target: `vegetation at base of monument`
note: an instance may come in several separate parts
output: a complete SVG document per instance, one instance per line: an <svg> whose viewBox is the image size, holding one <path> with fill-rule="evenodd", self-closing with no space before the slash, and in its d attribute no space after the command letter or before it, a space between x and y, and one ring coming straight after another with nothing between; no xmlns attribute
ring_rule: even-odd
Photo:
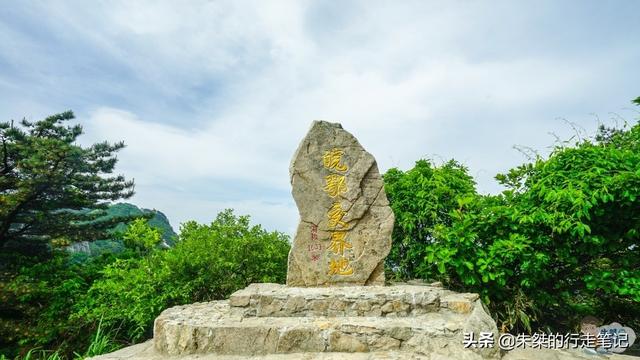
<svg viewBox="0 0 640 360"><path fill-rule="evenodd" d="M210 225L201 225L192 221L183 224L175 247L168 249L146 246L142 252L139 243L148 244L147 239L157 239L158 230L138 221L129 226L123 237L133 239L126 251L114 254L105 254L82 263L71 262L67 252L56 252L52 259L26 266L0 292L3 302L18 304L17 311L27 314L28 322L4 323L16 328L0 329L0 334L6 334L9 342L19 342L22 349L42 348L57 349L57 354L70 358L77 349L88 349L95 354L96 346L90 347L99 336L100 344L129 344L150 336L153 322L162 310L174 305L221 299L253 282L284 282L286 275L286 263L289 246L288 236L278 232L269 232L257 225L250 225L249 216L236 216L230 209L220 213Z"/></svg>
<svg viewBox="0 0 640 360"><path fill-rule="evenodd" d="M73 357L74 360L82 360L91 357L111 352L117 349L118 347L113 341L108 334L103 331L99 323L98 327L89 344L86 351L83 353L74 352ZM31 360L35 359L44 360L63 360L67 357L59 350L44 350L37 348L30 348L24 356L18 356L14 357L14 360ZM5 354L0 354L0 360L10 360Z"/></svg>
<svg viewBox="0 0 640 360"><path fill-rule="evenodd" d="M99 325L101 321L87 321L72 318L76 306L83 300L94 281L102 277L102 272L105 267L117 260L140 258L138 249L127 248L122 251L108 253L78 261L76 255L63 250L55 250L50 258L44 261L37 258L23 257L18 261L21 265L11 277L0 283L0 295L3 311L0 317L0 338L4 339L0 346L0 352L16 353L20 347L22 354L31 349L57 349L53 353L71 355L76 351L87 348L96 336L100 335L100 343L104 343L109 337ZM40 357L51 353L39 351L31 356ZM149 227L149 232L158 231ZM130 235L131 231L126 231L124 235Z"/></svg>
<svg viewBox="0 0 640 360"><path fill-rule="evenodd" d="M209 225L187 222L177 237L162 213L138 208L130 204L109 205L107 201L130 197L134 185L120 176L107 177L113 170L117 160L114 155L124 144L100 143L84 148L75 144L82 131L80 126L65 126L65 122L74 118L70 111L33 123L25 121L15 126L11 121L0 125L0 358L45 359L84 358L113 350L150 334L153 319L164 309L172 305L225 298L232 292L253 282L284 282L289 244L287 235L276 232L267 232L259 226L250 226L248 217L234 215L230 210L223 212Z"/></svg>
<svg viewBox="0 0 640 360"><path fill-rule="evenodd" d="M102 320L107 327L120 329L120 338L134 341L151 335L152 322L162 310L174 305L225 298L235 291L255 282L284 282L286 275L286 264L289 245L288 235L277 232L268 232L258 225L250 226L248 216L235 216L230 209L219 214L210 225L202 225L191 221L182 225L179 240L175 247L166 251L156 251L141 259L118 260L104 268L102 278L94 282L83 301L76 306L77 311L72 317L92 321Z"/></svg>
<svg viewBox="0 0 640 360"><path fill-rule="evenodd" d="M35 122L0 122L0 300L0 352L19 346L48 344L61 333L79 332L79 327L65 320L68 307L96 276L107 260L99 259L79 265L66 260L68 256L55 249L82 240L108 239L111 235L110 231L119 223L126 223L137 216L106 216L109 201L130 197L133 193L133 181L128 181L121 175L111 176L117 161L115 153L124 147L123 143L100 142L87 147L78 145L77 141L82 132L81 125L67 125L75 116L69 111Z"/></svg>
<svg viewBox="0 0 640 360"><path fill-rule="evenodd" d="M150 244L158 239L158 230L141 221L134 222L122 236L131 240L126 251L94 257L80 263L71 261L72 255L57 250L53 258L22 267L16 276L0 290L2 302L18 304L17 310L30 321L21 323L0 322L13 328L0 329L0 334L7 334L6 342L19 343L21 348L26 350L36 348L57 349L57 354L69 358L79 349L88 349L95 354L97 336L102 345L129 344L150 336L154 319L165 309L174 305L222 299L253 282L285 282L289 237L279 232L268 232L258 225L250 226L249 216L235 216L231 210L225 210L209 225L198 224L192 221L183 224L175 247L168 250L146 245L141 252L140 244ZM31 355L43 356L52 352L39 352Z"/></svg>
<svg viewBox="0 0 640 360"><path fill-rule="evenodd" d="M571 146L557 146L547 158L539 158L495 177L507 189L498 195L480 195L475 192L473 182L466 169L453 161L438 167L422 159L407 173L391 168L384 176L386 190L397 220L393 235L393 247L387 262L388 273L397 279L420 278L442 282L453 289L480 293L503 330L517 332L537 330L552 331L575 330L578 320L587 315L595 315L607 322L617 321L633 328L640 329L640 123L633 126L614 129L601 126L594 138L580 140ZM633 101L640 106L640 98Z"/></svg>
<svg viewBox="0 0 640 360"><path fill-rule="evenodd" d="M392 248L386 260L387 265L391 268L393 277L397 279L411 279L420 278L429 273L429 265L424 260L430 246L437 246L434 236L435 226L441 224L449 227L452 223L452 211L457 208L459 200L471 198L476 195L474 181L467 173L467 169L452 159L440 167L434 166L426 160L418 160L412 170L404 172L394 168L388 170L384 175L385 189L395 216Z"/></svg>

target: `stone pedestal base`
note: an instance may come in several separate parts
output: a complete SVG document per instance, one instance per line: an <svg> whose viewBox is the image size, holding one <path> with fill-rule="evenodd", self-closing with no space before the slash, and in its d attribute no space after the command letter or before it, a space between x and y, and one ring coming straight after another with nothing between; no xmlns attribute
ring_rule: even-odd
<svg viewBox="0 0 640 360"><path fill-rule="evenodd" d="M496 324L487 314L476 294L462 294L445 290L438 286L407 285L327 288L298 288L272 284L254 284L233 294L229 300L178 306L166 310L156 319L153 340L93 358L92 360L232 360L246 359L260 360L364 360L385 359L464 360L499 359L501 355L496 341L493 348L474 351L463 347L463 333L493 332L498 339ZM504 360L531 360L535 359L582 360L593 358L580 350L548 350L526 348L505 353ZM611 360L633 359L623 355L612 355Z"/></svg>
<svg viewBox="0 0 640 360"><path fill-rule="evenodd" d="M169 355L199 354L240 355L248 356L274 354L309 353L332 353L401 352L417 355L437 354L462 359L500 358L498 349L485 349L474 352L463 347L463 332L498 332L495 323L484 310L476 294L462 294L450 292L439 287L411 285L314 288L297 288L274 284L254 284L233 294L229 300L180 306L166 310L156 319L154 329L154 347L157 352Z"/></svg>

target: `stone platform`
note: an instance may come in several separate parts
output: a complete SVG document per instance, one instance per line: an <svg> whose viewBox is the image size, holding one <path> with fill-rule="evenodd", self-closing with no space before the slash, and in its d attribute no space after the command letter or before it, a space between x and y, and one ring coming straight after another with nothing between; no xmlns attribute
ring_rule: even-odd
<svg viewBox="0 0 640 360"><path fill-rule="evenodd" d="M155 320L153 344L156 352L167 355L208 354L249 356L275 354L312 353L347 353L400 352L419 355L436 354L449 355L454 351L459 359L500 358L497 349L486 349L475 352L462 348L463 332L498 332L495 323L484 310L476 294L458 294L433 286L404 285L313 288L296 288L275 284L254 284L233 294L229 300L178 306L165 311Z"/></svg>
<svg viewBox="0 0 640 360"><path fill-rule="evenodd" d="M281 354L257 355L248 357L239 355L191 354L171 356L157 352L153 346L153 339L149 341L122 349L112 353L95 357L89 360L240 360L249 358L253 360L375 360L379 359L398 360L432 360L469 359L462 354L459 356L454 353L446 355L436 353L426 354L420 354L403 351L388 351L364 353L303 353ZM638 360L638 357L616 354L608 356L602 356L590 355L578 349L569 350L520 348L507 352L503 355L502 360L627 360Z"/></svg>
<svg viewBox="0 0 640 360"><path fill-rule="evenodd" d="M451 359L466 360L495 359L518 360L549 359L565 360L598 358L579 351L528 349L518 349L502 355L498 347L479 350L464 349L462 335L466 332L492 332L498 338L496 324L487 313L476 294L450 292L435 284L430 285L400 284L389 286L367 286L312 288L299 288L273 284L254 284L234 293L228 300L177 306L166 310L155 320L153 340L92 359L97 360L156 360L163 359L186 360L226 360L245 359L284 360L304 359L327 360L414 359L439 360ZM621 355L613 355L610 359L632 359Z"/></svg>

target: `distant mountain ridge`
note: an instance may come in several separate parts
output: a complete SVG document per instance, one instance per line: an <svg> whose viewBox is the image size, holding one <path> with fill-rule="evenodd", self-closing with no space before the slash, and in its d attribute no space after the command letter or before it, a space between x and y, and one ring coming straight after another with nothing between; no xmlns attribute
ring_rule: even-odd
<svg viewBox="0 0 640 360"><path fill-rule="evenodd" d="M173 247L177 240L177 235L165 214L160 211L141 208L130 203L117 203L110 206L106 209L106 214L94 220L96 222L102 222L117 217L154 215L147 221L150 226L157 229L161 232L162 241L161 246L166 247ZM102 239L104 240L87 241L83 241L71 244L67 248L67 252L85 254L91 256L97 256L104 253L115 252L119 252L124 250L124 246L121 240L117 239ZM126 231L128 224L121 221L108 232L115 235Z"/></svg>
<svg viewBox="0 0 640 360"><path fill-rule="evenodd" d="M149 219L148 224L152 227L156 228L161 231L163 241L170 247L174 246L177 236L165 214L158 210L145 209L129 203L118 203L110 206L107 210L107 214L99 219L100 220L116 217L127 216L139 216L151 214L155 214ZM126 231L127 224L123 223L119 223L113 230L115 232L122 232Z"/></svg>

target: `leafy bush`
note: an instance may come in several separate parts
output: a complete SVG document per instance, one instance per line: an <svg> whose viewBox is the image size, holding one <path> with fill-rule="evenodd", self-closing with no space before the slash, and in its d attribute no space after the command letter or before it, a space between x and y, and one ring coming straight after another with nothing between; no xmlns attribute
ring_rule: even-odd
<svg viewBox="0 0 640 360"><path fill-rule="evenodd" d="M25 263L12 278L0 282L0 294L2 315L0 322L0 353L16 355L21 348L24 356L27 349L58 349L57 354L71 354L73 350L84 348L90 341L89 336L94 332L96 323L70 318L74 305L83 298L93 282L99 277L102 268L116 259L112 255L96 257L80 263L72 261L68 253L57 251L50 260L30 264Z"/></svg>
<svg viewBox="0 0 640 360"><path fill-rule="evenodd" d="M153 321L162 310L174 305L225 298L233 292L253 282L284 282L286 275L286 262L289 249L288 236L278 232L267 232L258 225L250 226L248 216L236 217L230 209L219 214L210 225L202 225L191 221L182 225L178 244L170 250L157 250L140 259L118 260L104 269L102 278L94 282L82 302L76 305L73 318L96 322L101 319L107 328L120 328L119 336L124 340L135 341L150 335Z"/></svg>
<svg viewBox="0 0 640 360"><path fill-rule="evenodd" d="M289 249L288 236L277 232L267 232L259 226L250 226L248 216L237 217L229 210L219 214L215 221L208 226L190 222L183 225L178 243L175 248L164 250L154 246L160 239L158 231L141 219L133 223L124 234L125 240L132 250L75 261L73 255L57 251L51 259L41 262L35 261L10 270L17 273L11 278L0 282L0 296L3 314L0 324L0 353L16 355L20 351L24 357L69 357L79 349L88 349L80 357L91 356L134 341L150 333L153 320L162 310L173 305L225 298L232 292L253 282L283 282L286 277L286 261ZM34 349L57 349L52 352Z"/></svg>
<svg viewBox="0 0 640 360"><path fill-rule="evenodd" d="M161 241L161 234L159 230L148 225L146 219L139 218L131 222L127 228L122 237L125 246L134 250L140 253L147 253L158 245Z"/></svg>
<svg viewBox="0 0 640 360"><path fill-rule="evenodd" d="M391 169L385 176L387 191L398 220L394 234L394 241L407 248L405 258L395 262L389 270L401 277L412 274L424 279L441 280L454 289L479 292L497 317L503 330L570 329L585 315L595 315L607 321L617 321L640 329L640 186L640 123L628 129L614 130L602 127L594 139L581 141L573 147L557 147L547 159L540 158L496 177L508 189L496 197L475 195L457 181L463 177L439 177L446 183L434 185L435 173L444 170L419 163L407 175L419 171L428 175L412 177ZM420 191L433 191L429 197ZM443 188L457 191L440 192Z"/></svg>
<svg viewBox="0 0 640 360"><path fill-rule="evenodd" d="M467 173L467 169L458 163L452 160L439 167L433 165L425 160L418 160L412 170L404 172L394 168L390 169L384 175L385 189L395 216L395 226L393 232L392 248L386 260L386 264L394 278L401 279L408 279L424 277L428 275L428 271L423 268L427 264L423 261L429 248L438 246L437 240L434 236L435 225L441 224L450 225L452 221L450 212L455 209L460 199L475 195L475 184L473 180Z"/></svg>

